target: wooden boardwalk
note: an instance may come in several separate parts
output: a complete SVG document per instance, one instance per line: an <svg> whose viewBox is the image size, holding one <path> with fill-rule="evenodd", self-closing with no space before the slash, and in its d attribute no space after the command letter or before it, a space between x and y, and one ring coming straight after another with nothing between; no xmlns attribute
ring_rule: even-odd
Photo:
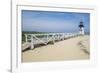
<svg viewBox="0 0 100 73"><path fill-rule="evenodd" d="M25 41L22 45L22 51L28 48L33 49L34 49L34 46L38 44L42 44L46 45L50 42L52 42L54 45L55 41L57 41L64 40L68 38L72 38L73 37L81 35L77 33L49 33L47 34L25 34Z"/></svg>
<svg viewBox="0 0 100 73"><path fill-rule="evenodd" d="M90 52L90 45L89 40L90 42L90 37L87 35L83 35L85 36L80 36L72 38L57 42L54 43L54 45L48 44L46 47L45 45L41 47L38 47L33 50L27 50L24 52L22 52L22 62L41 62L46 61L44 62L49 61L62 61L77 60L89 60L90 58L90 54L87 54ZM80 46L80 44L77 43L80 43L81 41L81 45L83 45L84 45L85 48L83 48L83 46ZM85 49L87 50L82 50ZM88 53L87 52L88 50Z"/></svg>

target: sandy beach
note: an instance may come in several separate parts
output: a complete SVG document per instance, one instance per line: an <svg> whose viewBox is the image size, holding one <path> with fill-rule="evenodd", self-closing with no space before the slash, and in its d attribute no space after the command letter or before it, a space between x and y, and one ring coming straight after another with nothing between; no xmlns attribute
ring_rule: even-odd
<svg viewBox="0 0 100 73"><path fill-rule="evenodd" d="M86 36L80 36L72 38L57 42L53 44L49 44L44 46L38 47L33 50L29 50L22 52L22 62L33 62L48 61L56 61L71 60L80 60L89 59L90 53L90 45L89 43L90 39L88 35L84 35Z"/></svg>

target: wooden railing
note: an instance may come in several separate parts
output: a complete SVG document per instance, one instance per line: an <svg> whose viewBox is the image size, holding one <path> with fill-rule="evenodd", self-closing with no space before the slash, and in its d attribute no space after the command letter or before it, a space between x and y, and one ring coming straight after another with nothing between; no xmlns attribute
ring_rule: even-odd
<svg viewBox="0 0 100 73"><path fill-rule="evenodd" d="M25 36L25 41L22 46L22 50L23 50L29 47L32 49L34 49L34 46L37 44L45 44L46 45L50 42L52 42L54 45L55 41L58 41L63 40L73 37L81 35L78 33L47 33L49 34L43 33L45 34L24 34ZM27 46L26 47L26 45L27 45Z"/></svg>

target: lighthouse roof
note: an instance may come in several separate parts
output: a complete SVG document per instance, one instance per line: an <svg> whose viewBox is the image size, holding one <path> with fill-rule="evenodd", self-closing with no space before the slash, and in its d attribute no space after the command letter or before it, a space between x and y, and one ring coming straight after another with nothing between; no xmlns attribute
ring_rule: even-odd
<svg viewBox="0 0 100 73"><path fill-rule="evenodd" d="M84 27L83 22L81 19L79 27Z"/></svg>
<svg viewBox="0 0 100 73"><path fill-rule="evenodd" d="M82 24L80 24L79 27L84 27L84 25Z"/></svg>

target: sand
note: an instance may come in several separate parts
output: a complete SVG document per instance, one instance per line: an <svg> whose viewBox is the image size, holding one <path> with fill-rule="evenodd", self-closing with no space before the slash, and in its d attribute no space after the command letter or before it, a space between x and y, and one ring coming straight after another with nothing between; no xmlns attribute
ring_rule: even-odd
<svg viewBox="0 0 100 73"><path fill-rule="evenodd" d="M83 36L80 36L68 39L54 43L54 46L53 44L49 44L45 46L38 47L33 50L28 50L24 52L22 52L22 62L33 62L48 61L56 61L71 60L80 60L89 59L90 53L89 37L88 35L87 35Z"/></svg>

